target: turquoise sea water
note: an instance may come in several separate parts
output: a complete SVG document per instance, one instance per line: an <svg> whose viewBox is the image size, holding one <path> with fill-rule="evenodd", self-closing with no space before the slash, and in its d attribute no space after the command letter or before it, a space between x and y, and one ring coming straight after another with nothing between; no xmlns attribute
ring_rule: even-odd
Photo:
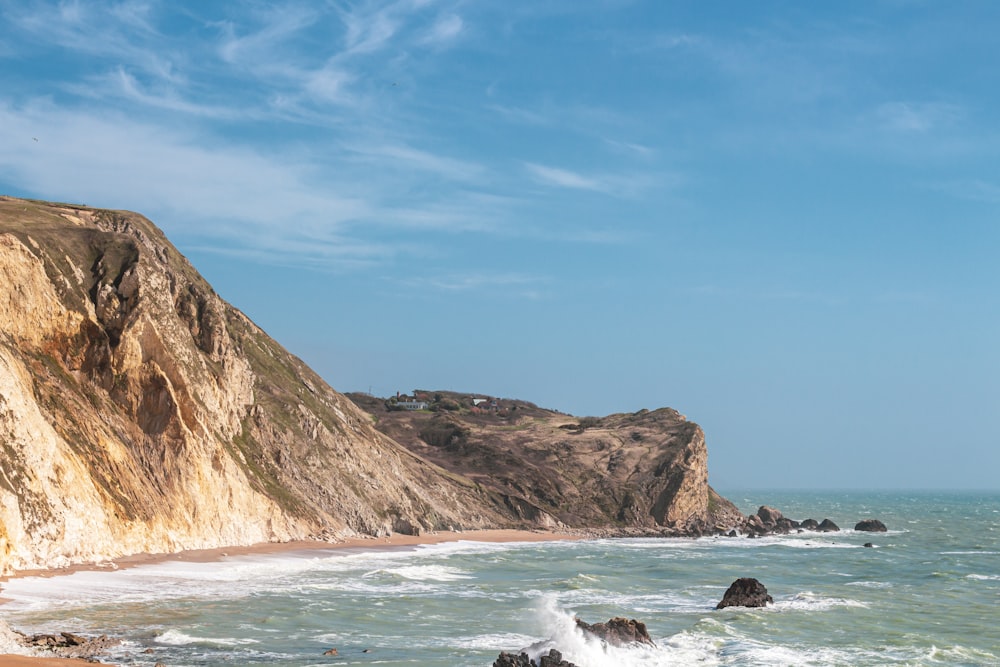
<svg viewBox="0 0 1000 667"><path fill-rule="evenodd" d="M412 549L366 552L326 551L232 558L216 563L171 562L112 572L89 572L48 579L16 579L4 585L4 595L12 600L0 612L10 625L35 632L68 630L121 636L127 640L112 658L126 665L210 666L223 665L491 665L500 650L548 650L548 641L581 667L649 665L1000 665L1000 494L754 492L727 493L747 514L766 502L796 519L829 517L846 530L832 534L807 533L773 538L632 539L524 544L453 543ZM592 623L620 615L644 620L658 648L606 649L573 630L574 614ZM713 609L730 583L742 575L761 579L776 601L766 609ZM890 528L885 535L850 531L858 519L878 517ZM339 649L336 658L321 655L331 646Z"/></svg>

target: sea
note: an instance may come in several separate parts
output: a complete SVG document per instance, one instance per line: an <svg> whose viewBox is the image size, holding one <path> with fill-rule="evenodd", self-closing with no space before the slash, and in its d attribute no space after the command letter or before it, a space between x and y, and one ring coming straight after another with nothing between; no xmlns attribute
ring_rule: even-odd
<svg viewBox="0 0 1000 667"><path fill-rule="evenodd" d="M4 583L0 617L23 631L108 634L125 640L102 661L131 666L189 667L270 665L291 667L349 665L490 666L501 651L527 650L533 657L554 647L579 667L712 665L809 666L844 665L1000 665L1000 493L731 491L725 494L747 514L767 503L795 520L830 518L843 529L835 533L802 533L764 538L612 539L499 544L464 541L411 548L306 551L224 558L210 563L171 561L112 571L91 571L50 578L19 578ZM576 630L575 616L593 624L619 615L644 621L657 646L610 647ZM729 585L739 577L757 577L775 600L768 608L715 608ZM887 533L855 532L852 527L863 518L879 518L889 528Z"/></svg>

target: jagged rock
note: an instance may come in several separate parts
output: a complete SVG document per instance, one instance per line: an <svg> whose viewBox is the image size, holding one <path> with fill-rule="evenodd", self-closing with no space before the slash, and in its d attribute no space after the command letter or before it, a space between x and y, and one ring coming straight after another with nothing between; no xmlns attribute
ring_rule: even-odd
<svg viewBox="0 0 1000 667"><path fill-rule="evenodd" d="M858 531L873 532L886 532L887 528L884 523L877 519L869 518L871 519L865 519L859 522L855 525L854 530Z"/></svg>
<svg viewBox="0 0 1000 667"><path fill-rule="evenodd" d="M760 519L763 525L770 528L774 527L783 517L783 514L778 510L772 507L764 505L759 508L756 514Z"/></svg>
<svg viewBox="0 0 1000 667"><path fill-rule="evenodd" d="M589 624L578 618L575 619L576 625L585 632L597 637L614 646L622 646L634 643L650 645L655 645L648 632L644 623L635 619L627 619L623 617L615 617L604 623Z"/></svg>
<svg viewBox="0 0 1000 667"><path fill-rule="evenodd" d="M839 526L829 519L825 519L821 522L820 522L816 530L820 532L836 532L840 531Z"/></svg>
<svg viewBox="0 0 1000 667"><path fill-rule="evenodd" d="M732 606L755 607L765 607L768 603L772 603L773 599L768 593L763 584L754 578L740 578L733 582L724 594L723 598L718 604L716 609L721 609Z"/></svg>
<svg viewBox="0 0 1000 667"><path fill-rule="evenodd" d="M562 659L562 656L560 652L551 648L548 654L540 657L539 663L539 667L577 667L574 664Z"/></svg>
<svg viewBox="0 0 1000 667"><path fill-rule="evenodd" d="M577 667L573 663L563 660L560 652L551 648L548 654L540 657L537 663L529 658L526 653L514 654L506 652L501 652L497 660L493 663L493 667Z"/></svg>
<svg viewBox="0 0 1000 667"><path fill-rule="evenodd" d="M501 652L498 657L493 663L493 667L538 667L529 657L526 653L515 654L507 652Z"/></svg>
<svg viewBox="0 0 1000 667"><path fill-rule="evenodd" d="M67 632L63 632L58 635L46 634L37 634L24 637L20 642L26 646L48 650L61 657L72 658L92 658L119 644L121 640L103 635L92 638L82 636Z"/></svg>

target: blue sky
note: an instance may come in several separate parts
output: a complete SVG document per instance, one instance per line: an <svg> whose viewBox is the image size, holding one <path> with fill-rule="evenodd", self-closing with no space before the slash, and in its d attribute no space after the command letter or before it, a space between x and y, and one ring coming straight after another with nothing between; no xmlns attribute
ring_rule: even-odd
<svg viewBox="0 0 1000 667"><path fill-rule="evenodd" d="M517 2L426 0L371 2L0 2L0 193L136 210L155 221L223 295L341 390L450 389L521 398L581 416L671 406L706 428L712 482L720 488L1000 488L1000 108L1000 6L992 2L869 1L828 3L583 0Z"/></svg>

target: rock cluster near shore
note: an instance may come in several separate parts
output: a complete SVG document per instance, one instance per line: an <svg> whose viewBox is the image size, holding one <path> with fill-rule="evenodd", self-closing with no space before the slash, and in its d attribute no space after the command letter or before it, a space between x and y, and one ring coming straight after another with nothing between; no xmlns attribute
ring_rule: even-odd
<svg viewBox="0 0 1000 667"><path fill-rule="evenodd" d="M821 522L811 518L797 521L784 516L781 511L773 507L765 505L760 507L756 513L748 516L742 526L742 530L751 537L786 534L793 532L811 531L818 532L838 532L842 529L829 518L824 518ZM886 527L879 519L865 519L855 525L855 531L886 532ZM738 534L739 530L735 530L730 534Z"/></svg>

